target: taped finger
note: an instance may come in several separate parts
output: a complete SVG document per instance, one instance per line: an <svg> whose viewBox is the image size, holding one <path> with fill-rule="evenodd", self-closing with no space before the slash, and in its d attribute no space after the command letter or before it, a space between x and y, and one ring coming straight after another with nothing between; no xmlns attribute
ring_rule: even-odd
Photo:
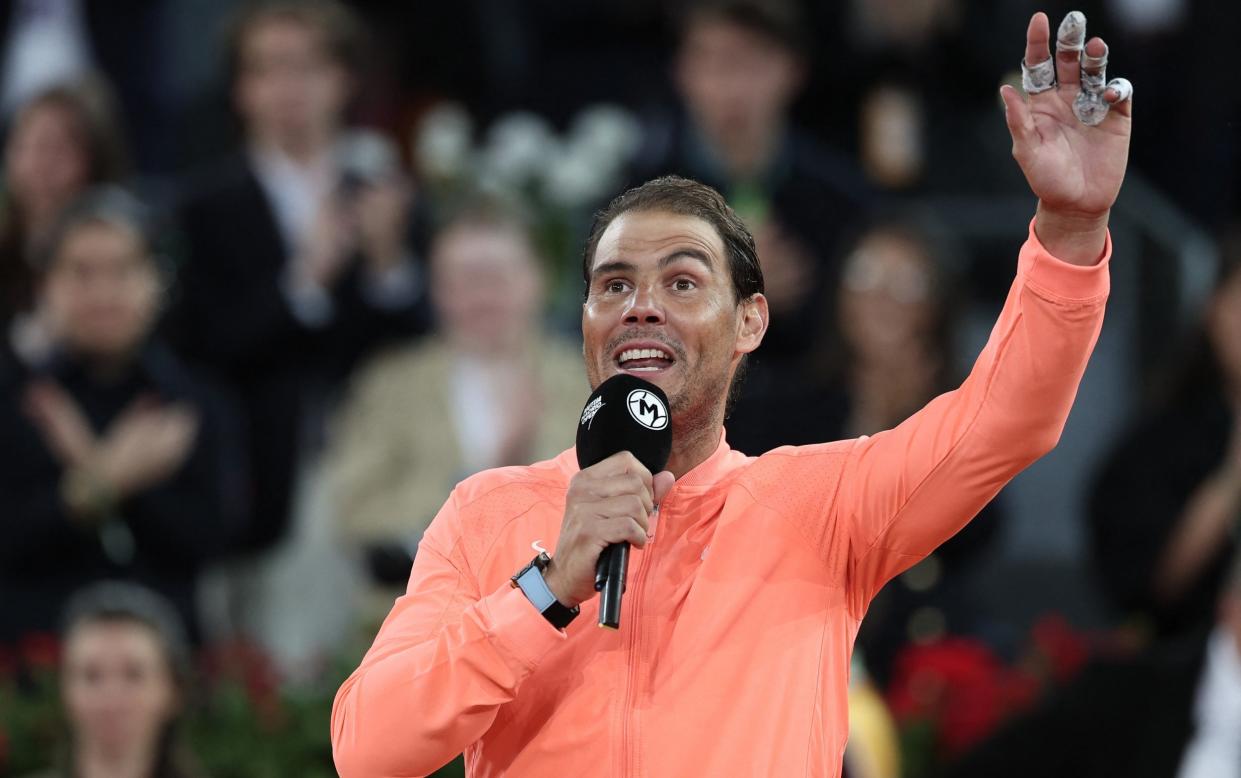
<svg viewBox="0 0 1241 778"><path fill-rule="evenodd" d="M1097 56L1091 56L1087 50L1082 53L1080 70L1081 88L1074 100L1073 109L1078 119L1087 125L1094 126L1103 121L1108 111L1108 104L1103 98L1105 87L1108 47L1100 41L1102 52Z"/></svg>
<svg viewBox="0 0 1241 778"><path fill-rule="evenodd" d="M1049 58L1041 62L1029 66L1023 58L1021 65L1023 90L1029 95L1037 94L1052 89L1056 86L1056 72L1053 60Z"/></svg>
<svg viewBox="0 0 1241 778"><path fill-rule="evenodd" d="M1079 11L1071 11L1064 17L1057 31L1056 54L1056 67L1059 84L1077 84L1080 78L1080 65L1081 55L1085 45L1086 27L1086 16Z"/></svg>
<svg viewBox="0 0 1241 778"><path fill-rule="evenodd" d="M1131 82L1124 78L1116 78L1107 83L1106 89L1112 91L1116 96L1112 103L1120 103L1131 99L1133 92L1133 88Z"/></svg>

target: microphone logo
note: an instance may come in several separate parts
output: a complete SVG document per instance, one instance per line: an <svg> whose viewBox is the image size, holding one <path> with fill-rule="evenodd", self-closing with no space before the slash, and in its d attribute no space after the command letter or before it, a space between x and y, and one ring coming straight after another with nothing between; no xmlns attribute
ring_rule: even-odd
<svg viewBox="0 0 1241 778"><path fill-rule="evenodd" d="M594 397L584 409L582 414L580 424L585 424L589 428L590 424L595 416L603 406L604 403L601 397Z"/></svg>
<svg viewBox="0 0 1241 778"><path fill-rule="evenodd" d="M661 430L668 426L669 419L668 412L661 399L646 389L634 389L629 393L626 403L631 416L641 425L652 430Z"/></svg>

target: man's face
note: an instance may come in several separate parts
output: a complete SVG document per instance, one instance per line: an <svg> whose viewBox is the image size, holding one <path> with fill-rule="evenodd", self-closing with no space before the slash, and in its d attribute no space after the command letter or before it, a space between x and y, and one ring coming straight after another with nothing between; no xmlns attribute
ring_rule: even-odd
<svg viewBox="0 0 1241 778"><path fill-rule="evenodd" d="M260 22L247 32L241 43L239 69L235 91L235 100L250 133L282 141L299 141L306 137L324 133L340 121L349 97L349 78L344 68L330 56L325 42L317 31L294 19L271 18Z"/></svg>
<svg viewBox="0 0 1241 778"><path fill-rule="evenodd" d="M591 264L589 286L582 319L586 368L592 388L623 371L658 385L668 395L674 416L682 422L713 419L724 403L732 374L740 357L758 347L767 326L766 300L759 294L738 304L735 297L722 238L706 220L665 212L630 212L618 216L601 236Z"/></svg>
<svg viewBox="0 0 1241 778"><path fill-rule="evenodd" d="M725 20L707 17L698 20L688 27L677 61L676 78L678 86L695 120L713 135L751 135L780 121L801 85L801 67L796 57L782 46L760 34Z"/></svg>

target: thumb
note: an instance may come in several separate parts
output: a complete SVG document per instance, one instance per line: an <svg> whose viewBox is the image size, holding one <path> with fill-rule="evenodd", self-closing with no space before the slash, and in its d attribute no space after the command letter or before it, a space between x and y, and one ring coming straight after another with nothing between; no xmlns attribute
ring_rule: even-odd
<svg viewBox="0 0 1241 778"><path fill-rule="evenodd" d="M664 471L657 473L653 478L653 501L658 504L671 489L675 482L675 476L669 471Z"/></svg>

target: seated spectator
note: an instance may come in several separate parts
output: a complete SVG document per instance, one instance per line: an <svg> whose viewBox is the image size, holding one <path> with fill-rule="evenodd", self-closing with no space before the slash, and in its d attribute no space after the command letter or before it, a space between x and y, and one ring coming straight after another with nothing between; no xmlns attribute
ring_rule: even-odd
<svg viewBox="0 0 1241 778"><path fill-rule="evenodd" d="M1076 680L1027 715L1013 721L948 774L953 778L1073 776L1077 778L1238 778L1241 774L1241 557L1237 557L1226 576L1207 629L1155 647L1133 657L1103 657L1084 668Z"/></svg>
<svg viewBox="0 0 1241 778"><path fill-rule="evenodd" d="M146 584L171 599L193 630L196 572L203 561L226 550L241 527L239 472L242 465L235 419L220 398L150 336L161 304L164 281L152 250L146 215L137 202L119 189L92 190L68 209L49 234L40 269L38 304L46 313L55 347L45 360L33 364L13 363L0 370L0 523L0 645L31 631L53 631L65 601L79 587L102 578L129 578Z"/></svg>
<svg viewBox="0 0 1241 778"><path fill-rule="evenodd" d="M373 562L388 548L395 563L386 583L404 587L409 574L409 561L423 530L441 506L445 490L474 472L503 465L526 464L554 456L573 443L580 408L589 394L579 348L550 334L542 325L543 281L533 241L523 224L507 213L484 207L464 210L449 220L433 239L430 256L432 301L440 323L439 331L421 341L377 357L356 378L339 417L328 466L336 517L352 544L372 547Z"/></svg>
<svg viewBox="0 0 1241 778"><path fill-rule="evenodd" d="M957 386L960 372L953 351L956 282L948 267L948 250L931 225L900 219L878 223L866 231L843 263L842 278L824 342L837 344L811 355L810 380L801 380L793 373L756 360L746 380L757 383L756 391L739 399L727 425L731 444L754 456L780 445L796 445L870 435L895 427L936 396ZM972 593L967 582L967 574L993 538L1000 518L993 503L959 534L891 584L874 600L858 641L871 673L881 686L887 682L891 660L909 640L932 640L948 632L969 633L976 628Z"/></svg>
<svg viewBox="0 0 1241 778"><path fill-rule="evenodd" d="M634 181L675 173L715 186L749 225L758 244L773 319L762 347L768 360L801 356L811 347L818 307L835 282L835 262L857 229L868 198L861 175L847 158L823 146L793 126L789 112L806 79L806 24L794 3L780 0L696 0L683 15L674 69L675 86L684 105L681 114L652 124L645 147L635 164Z"/></svg>
<svg viewBox="0 0 1241 778"><path fill-rule="evenodd" d="M358 38L355 18L335 0L269 0L248 5L234 26L230 45L233 99L244 129L243 146L234 157L217 165L191 190L179 214L186 256L170 325L176 344L186 354L218 370L242 395L249 437L256 518L247 544L261 548L281 538L291 515L291 498L306 452L314 452L324 408L333 389L352 365L384 338L417 332L419 280L406 239L410 190L399 171L396 152L376 136L346 132L346 110L357 79Z"/></svg>
<svg viewBox="0 0 1241 778"><path fill-rule="evenodd" d="M54 768L31 778L191 778L202 774L179 741L176 725L189 693L191 655L184 629L171 605L152 591L127 583L101 582L76 594L68 605L61 672L61 692L68 730L66 747Z"/></svg>
<svg viewBox="0 0 1241 778"><path fill-rule="evenodd" d="M1099 475L1090 502L1090 520L1096 563L1106 592L1120 611L1145 618L1160 633L1184 632L1211 622L1215 598L1237 545L1237 531L1241 517L1241 245L1232 245L1226 252L1225 268L1206 309L1203 325L1189 354L1192 362L1167 400L1133 427L1121 440Z"/></svg>
<svg viewBox="0 0 1241 778"><path fill-rule="evenodd" d="M30 315L33 295L33 261L39 247L63 209L89 186L120 181L127 174L127 159L110 91L102 81L89 80L43 90L19 108L5 137L3 196L0 200L0 328L12 328L10 345L23 355L37 351L45 344L45 334Z"/></svg>

